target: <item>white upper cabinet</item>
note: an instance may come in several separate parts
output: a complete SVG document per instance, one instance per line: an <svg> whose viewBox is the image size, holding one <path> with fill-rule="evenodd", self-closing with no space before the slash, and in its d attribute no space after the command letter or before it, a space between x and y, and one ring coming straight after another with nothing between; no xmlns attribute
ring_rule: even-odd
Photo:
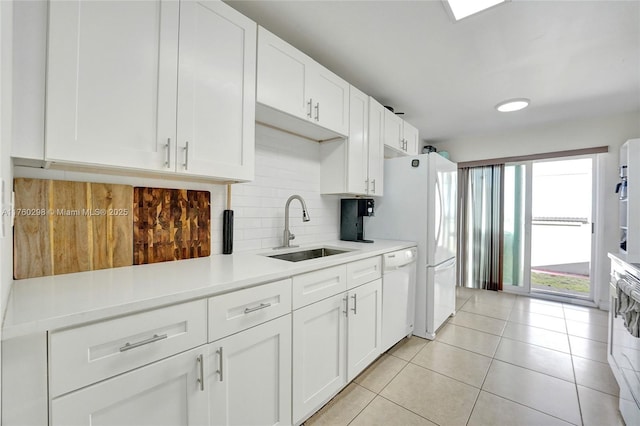
<svg viewBox="0 0 640 426"><path fill-rule="evenodd" d="M345 140L324 141L321 145L321 193L330 194L345 194L379 196L383 195L384 126L384 108L374 99L352 86L350 90L349 137Z"/></svg>
<svg viewBox="0 0 640 426"><path fill-rule="evenodd" d="M403 134L405 142L405 150L408 155L419 155L419 134L418 129L407 122L403 120Z"/></svg>
<svg viewBox="0 0 640 426"><path fill-rule="evenodd" d="M367 194L368 180L368 141L369 119L369 97L365 94L352 86L350 96L350 127L349 138L347 144L347 156L348 160L347 167L347 192L359 194Z"/></svg>
<svg viewBox="0 0 640 426"><path fill-rule="evenodd" d="M386 109L378 102L373 98L369 96L369 114L368 147L368 178L367 195L383 196L383 181L384 159L384 140L385 124L384 117Z"/></svg>
<svg viewBox="0 0 640 426"><path fill-rule="evenodd" d="M316 140L324 140L347 135L349 128L349 84L345 81L306 55L260 26L258 32L257 99L258 105L257 120Z"/></svg>
<svg viewBox="0 0 640 426"><path fill-rule="evenodd" d="M307 107L309 101L305 92L306 76L311 73L308 69L312 64L310 58L263 28L258 27L258 64L257 87L257 102L269 106L297 117L306 119L311 117L310 108Z"/></svg>
<svg viewBox="0 0 640 426"><path fill-rule="evenodd" d="M403 120L394 113L385 108L384 114L385 126L385 133L384 142L385 146L393 149L397 151L404 152L403 124Z"/></svg>
<svg viewBox="0 0 640 426"><path fill-rule="evenodd" d="M201 1L183 1L180 7L180 31L179 54L177 141L177 172L207 176L213 174L218 177L252 180L254 175L255 109L256 40L256 24L230 7L217 0Z"/></svg>
<svg viewBox="0 0 640 426"><path fill-rule="evenodd" d="M49 22L45 141L45 161L189 174L229 180L248 180L253 178L256 24L220 1L156 1L78 1L50 2Z"/></svg>
<svg viewBox="0 0 640 426"><path fill-rule="evenodd" d="M419 151L419 134L418 129L405 121L389 110L385 109L385 132L384 145L387 149L388 156L407 155L418 155Z"/></svg>
<svg viewBox="0 0 640 426"><path fill-rule="evenodd" d="M349 132L349 100L350 84L319 64L314 62L312 67L308 68L313 71L306 79L310 106L312 115L310 118L321 126L346 136Z"/></svg>
<svg viewBox="0 0 640 426"><path fill-rule="evenodd" d="M50 2L49 23L46 111L45 156L47 160L155 170L164 170L167 157L165 146L169 140L175 140L176 93L179 3L175 2L147 1L123 2L91 1Z"/></svg>

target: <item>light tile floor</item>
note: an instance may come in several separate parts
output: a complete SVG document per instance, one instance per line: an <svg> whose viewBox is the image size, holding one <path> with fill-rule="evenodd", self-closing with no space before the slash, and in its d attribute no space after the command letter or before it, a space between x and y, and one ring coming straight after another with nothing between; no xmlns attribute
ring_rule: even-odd
<svg viewBox="0 0 640 426"><path fill-rule="evenodd" d="M495 292L459 288L457 294L457 313L439 331L434 342L415 337L403 340L381 357L308 421L305 425L399 425L465 425L472 426L559 425L612 426L624 424L617 408L618 387L606 360L607 314L600 310Z"/></svg>

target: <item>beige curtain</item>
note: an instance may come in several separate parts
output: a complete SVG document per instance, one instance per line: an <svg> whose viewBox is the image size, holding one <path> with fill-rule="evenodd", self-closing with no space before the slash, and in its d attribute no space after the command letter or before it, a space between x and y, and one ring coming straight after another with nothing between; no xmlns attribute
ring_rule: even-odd
<svg viewBox="0 0 640 426"><path fill-rule="evenodd" d="M502 258L503 208L504 164L498 164L489 166L460 168L459 173L459 187L460 201L458 229L459 240L458 247L458 276L461 277L460 284L466 287L493 290L502 290Z"/></svg>

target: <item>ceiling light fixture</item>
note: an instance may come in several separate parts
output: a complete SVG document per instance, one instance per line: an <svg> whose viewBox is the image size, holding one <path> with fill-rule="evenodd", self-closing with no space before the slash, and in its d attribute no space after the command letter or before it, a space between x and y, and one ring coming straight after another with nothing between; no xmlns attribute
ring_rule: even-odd
<svg viewBox="0 0 640 426"><path fill-rule="evenodd" d="M447 3L456 21L484 10L506 1L507 0L446 0L445 3Z"/></svg>
<svg viewBox="0 0 640 426"><path fill-rule="evenodd" d="M530 100L525 98L520 98L516 99L512 99L502 102L495 106L496 109L501 112L512 112L521 110L525 108L530 104Z"/></svg>

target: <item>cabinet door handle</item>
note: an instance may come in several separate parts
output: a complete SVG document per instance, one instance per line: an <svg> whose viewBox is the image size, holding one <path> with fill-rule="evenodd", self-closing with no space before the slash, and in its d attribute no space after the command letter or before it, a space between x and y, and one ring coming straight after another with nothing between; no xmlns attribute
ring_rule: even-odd
<svg viewBox="0 0 640 426"><path fill-rule="evenodd" d="M167 334L159 335L154 333L153 337L138 342L132 343L127 342L124 346L119 348L120 352L124 352L133 349L149 344L168 338Z"/></svg>
<svg viewBox="0 0 640 426"><path fill-rule="evenodd" d="M271 303L261 303L261 304L252 308L246 308L244 309L244 313L246 314L257 311L262 309L267 308L271 306Z"/></svg>
<svg viewBox="0 0 640 426"><path fill-rule="evenodd" d="M203 363L204 365L203 359L203 355L201 354L197 357L196 361L197 361L199 377L198 376L197 383L199 384L200 390L200 391L204 391L204 370Z"/></svg>
<svg viewBox="0 0 640 426"><path fill-rule="evenodd" d="M345 310L342 312L346 315L344 316L348 316L348 298L346 295L343 299L343 300L345 303Z"/></svg>
<svg viewBox="0 0 640 426"><path fill-rule="evenodd" d="M371 192L375 194L376 190L375 189L376 187L375 182L376 184L375 179L374 179L372 180L371 181L372 185L372 189Z"/></svg>
<svg viewBox="0 0 640 426"><path fill-rule="evenodd" d="M313 102L311 97L307 103L308 107L307 117L309 118L312 118L312 106Z"/></svg>
<svg viewBox="0 0 640 426"><path fill-rule="evenodd" d="M367 178L365 181L365 193L369 194L369 181Z"/></svg>
<svg viewBox="0 0 640 426"><path fill-rule="evenodd" d="M223 347L220 347L217 351L216 349L216 354L218 354L219 358L219 369L215 372L219 374L219 381L222 382L223 380Z"/></svg>
<svg viewBox="0 0 640 426"><path fill-rule="evenodd" d="M351 296L353 299L353 308L351 310L353 311L354 315L357 315L357 294L355 294Z"/></svg>
<svg viewBox="0 0 640 426"><path fill-rule="evenodd" d="M185 154L185 160L183 164L185 170L188 170L189 154L189 142L187 141L184 148Z"/></svg>
<svg viewBox="0 0 640 426"><path fill-rule="evenodd" d="M319 102L318 104L317 102L315 107L316 113L315 120L318 121L319 121Z"/></svg>
<svg viewBox="0 0 640 426"><path fill-rule="evenodd" d="M165 166L168 168L170 168L171 164L171 138L168 138L167 141L166 146L165 144L167 154L166 157Z"/></svg>

